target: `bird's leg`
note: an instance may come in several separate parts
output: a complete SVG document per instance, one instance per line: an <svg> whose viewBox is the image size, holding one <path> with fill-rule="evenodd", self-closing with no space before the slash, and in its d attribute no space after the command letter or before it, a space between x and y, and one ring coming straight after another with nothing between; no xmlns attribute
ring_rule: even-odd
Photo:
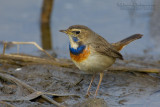
<svg viewBox="0 0 160 107"><path fill-rule="evenodd" d="M100 77L99 81L95 94L94 98L96 98L100 85L101 84L104 73L100 73Z"/></svg>
<svg viewBox="0 0 160 107"><path fill-rule="evenodd" d="M93 74L90 84L87 90L87 94L85 95L89 96L90 93L89 92L90 89L93 81L95 77L96 74Z"/></svg>

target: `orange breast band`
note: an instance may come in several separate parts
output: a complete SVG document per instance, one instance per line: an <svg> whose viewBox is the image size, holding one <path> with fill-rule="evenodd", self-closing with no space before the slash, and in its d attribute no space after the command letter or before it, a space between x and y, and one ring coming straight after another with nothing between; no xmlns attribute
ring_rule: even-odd
<svg viewBox="0 0 160 107"><path fill-rule="evenodd" d="M83 52L77 55L75 55L70 52L70 55L71 59L79 63L80 62L81 62L86 59L88 59L86 58L90 55L90 51L89 47L85 49L84 48Z"/></svg>

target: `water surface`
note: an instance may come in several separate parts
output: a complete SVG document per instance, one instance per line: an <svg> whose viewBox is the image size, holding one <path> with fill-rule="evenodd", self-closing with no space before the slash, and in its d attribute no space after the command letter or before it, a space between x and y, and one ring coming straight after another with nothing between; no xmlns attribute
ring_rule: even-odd
<svg viewBox="0 0 160 107"><path fill-rule="evenodd" d="M61 29L65 29L72 25L79 24L87 26L102 36L110 42L115 42L136 33L140 33L144 35L143 38L132 43L123 50L122 51L122 55L129 54L133 54L142 55L147 54L152 55L156 55L160 52L160 48L155 40L155 36L151 35L151 27L155 27L151 25L152 14L156 11L153 8L155 7L152 0L107 0L103 0L99 1L95 0L80 0L82 1L69 0L65 1L61 0L55 0L53 8L51 22L52 42L52 46L55 51L58 55L58 57L69 57L68 50L68 43L69 41L66 35L58 31ZM0 6L0 11L1 15L0 20L0 41L33 41L37 43L42 46L41 38L40 23L41 10L43 1L41 0L36 1L30 0L22 0L24 1L18 0L10 1L6 0L4 1L0 0L1 1ZM24 46L20 48L21 52L32 54L36 54L37 49L32 46ZM8 52L16 52L16 49L9 49Z"/></svg>

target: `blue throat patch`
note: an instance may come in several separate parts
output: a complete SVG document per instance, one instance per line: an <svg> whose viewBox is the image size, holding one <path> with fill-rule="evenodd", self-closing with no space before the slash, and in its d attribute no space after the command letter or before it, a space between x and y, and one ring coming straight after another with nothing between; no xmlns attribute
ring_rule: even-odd
<svg viewBox="0 0 160 107"><path fill-rule="evenodd" d="M74 42L78 42L79 41L77 37L72 37L72 38Z"/></svg>
<svg viewBox="0 0 160 107"><path fill-rule="evenodd" d="M76 49L72 48L70 44L69 45L69 49L71 53L75 55L80 55L78 54L82 53L86 46L85 45L81 45Z"/></svg>

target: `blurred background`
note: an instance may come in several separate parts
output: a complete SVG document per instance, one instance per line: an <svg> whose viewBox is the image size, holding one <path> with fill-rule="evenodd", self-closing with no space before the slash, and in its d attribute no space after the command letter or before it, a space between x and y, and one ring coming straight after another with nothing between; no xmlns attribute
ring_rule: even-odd
<svg viewBox="0 0 160 107"><path fill-rule="evenodd" d="M120 52L124 55L136 55L141 56L145 55L156 56L160 56L160 47L159 43L160 39L159 33L160 34L160 0L11 0L0 0L0 42L1 40L0 50L2 53L3 44L2 46L3 41L24 41L26 42L33 41L39 44L43 48L47 50L52 54L56 54L59 58L69 58L68 45L69 41L66 35L58 31L62 29L67 29L69 26L77 24L86 25L94 31L102 36L110 42L116 42L127 37L136 33L139 33L144 35L142 39L136 41L130 44ZM38 55L40 54L37 48L33 46L29 45L20 46L20 51L27 54ZM7 52L12 53L16 52L16 46L9 46Z"/></svg>

